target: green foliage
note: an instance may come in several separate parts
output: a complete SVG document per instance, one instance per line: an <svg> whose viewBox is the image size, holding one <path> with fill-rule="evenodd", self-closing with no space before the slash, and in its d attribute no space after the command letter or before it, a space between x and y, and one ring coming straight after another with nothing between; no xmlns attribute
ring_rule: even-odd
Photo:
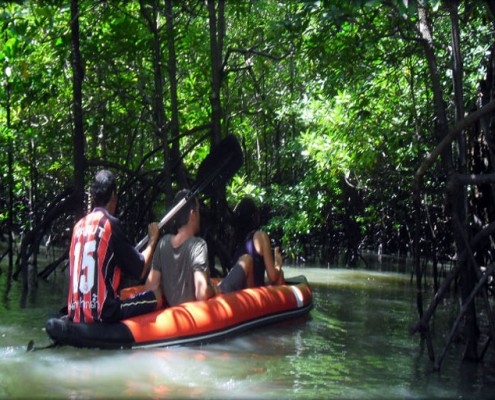
<svg viewBox="0 0 495 400"><path fill-rule="evenodd" d="M396 232L410 227L412 178L421 161L436 143L433 101L428 68L416 29L416 1L292 1L288 2L260 1L226 2L223 76L221 97L223 134L233 133L240 139L245 155L244 167L228 188L228 202L233 205L245 194L254 197L268 209L265 227L294 258L305 253L307 242L326 247L345 247L350 240L349 223L358 222L361 243L376 247L378 232L386 243L397 243ZM0 81L3 88L9 79L11 130L0 130L2 150L12 138L15 157L14 177L18 230L24 229L29 218L72 183L73 170L72 75L70 13L68 2L5 2L1 4ZM128 179L127 192L131 198L139 192L134 180L137 175L152 179L163 170L162 137L158 137L154 107L153 36L136 0L134 1L80 2L81 52L84 66L83 105L88 173L103 165L115 167L123 178ZM209 150L211 75L208 12L204 2L193 0L174 4L174 40L176 56L181 155L192 177ZM465 72L463 82L466 111L473 109L478 98L479 82L486 75L493 35L486 8L481 5L461 5L461 48ZM450 22L440 0L426 3L435 33L435 48L449 120L453 121L450 40ZM157 3L166 133L171 119L171 100L167 70L170 33L167 29L163 2ZM426 195L442 221L441 180L435 170L425 178ZM0 125L6 126L6 92L0 89ZM2 181L6 178L7 151L1 151L0 160ZM164 201L158 194L153 207L162 214Z"/></svg>
<svg viewBox="0 0 495 400"><path fill-rule="evenodd" d="M238 175L233 178L231 183L227 189L228 196L227 200L232 204L236 204L245 197L250 197L254 199L259 204L263 204L265 200L265 189L258 187L252 183L250 183L246 175Z"/></svg>

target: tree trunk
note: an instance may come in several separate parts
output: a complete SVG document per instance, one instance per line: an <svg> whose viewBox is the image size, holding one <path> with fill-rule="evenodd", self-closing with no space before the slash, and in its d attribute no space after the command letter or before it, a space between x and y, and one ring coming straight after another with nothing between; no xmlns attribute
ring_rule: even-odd
<svg viewBox="0 0 495 400"><path fill-rule="evenodd" d="M427 15L426 9L422 2L418 2L418 30L429 68L433 91L435 109L437 117L437 124L435 128L438 142L441 142L443 134L447 129L447 120L436 60L433 44L433 39ZM420 252L421 208L422 175L417 172L413 186L413 199L415 214L414 253L414 265L416 274L417 290L417 299L416 299L419 317L423 319L422 278L422 273L420 261L421 251ZM442 164L445 170L449 170L452 166L450 151L450 147L446 146L441 152L442 156ZM421 326L421 332L424 337L429 337L429 333L426 326ZM430 359L434 358L430 344L428 347Z"/></svg>
<svg viewBox="0 0 495 400"><path fill-rule="evenodd" d="M5 296L6 299L10 291L13 271L14 244L13 211L14 207L13 206L14 197L13 192L14 183L13 170L13 136L9 134L8 145L8 214L7 227L8 241L8 261L7 282ZM11 125L10 86L10 77L7 76L6 92L7 100L7 128L10 132Z"/></svg>
<svg viewBox="0 0 495 400"><path fill-rule="evenodd" d="M441 154L442 162L448 181L446 191L457 254L459 257L466 252L465 239L467 235L467 206L465 185L461 184L455 175L452 157L451 146L444 146ZM422 0L418 5L418 27L429 68L433 91L436 118L438 122L437 129L437 140L439 144L449 136L447 115L435 56L432 32ZM456 121L464 120L464 116L462 88L462 65L459 47L459 38L457 8L457 0L449 5L452 24L452 38L453 50L454 86L456 110ZM474 303L471 303L470 308L466 314L465 325L466 346L465 359L477 358L477 329ZM462 301L463 305L474 287L472 270L468 260L461 263L458 259L457 264L459 270ZM461 171L465 168L465 146L462 137L463 131L459 131L457 135L458 140L459 156L458 165ZM420 190L419 186L415 185L415 190ZM418 198L419 192L414 196ZM417 280L421 278L417 274Z"/></svg>
<svg viewBox="0 0 495 400"><path fill-rule="evenodd" d="M84 77L84 71L80 51L79 28L79 13L78 0L71 0L71 25L72 57L73 83L73 103L74 135L73 141L74 151L74 180L73 203L76 219L82 218L84 211L84 198L85 176L85 169L86 165L85 158L85 141L83 121L82 96L82 85Z"/></svg>
<svg viewBox="0 0 495 400"><path fill-rule="evenodd" d="M223 50L225 31L225 0L208 0L207 4L209 16L210 50L211 72L211 94L210 98L211 112L211 125L210 142L212 147L219 143L222 137L222 121L223 113L221 99L221 91L224 74L223 57ZM210 218L205 218L208 222L204 225L205 239L209 248L210 267L211 273L214 274L214 262L217 257L221 261L223 270L230 269L229 262L230 254L225 254L225 247L223 244L230 241L228 230L224 228L229 225L229 210L226 198L225 186L212 195Z"/></svg>
<svg viewBox="0 0 495 400"><path fill-rule="evenodd" d="M446 3L449 9L451 23L452 39L454 99L456 122L458 122L464 118L464 105L462 84L463 66L460 48L460 37L458 11L459 4L459 0L453 0ZM465 251L466 247L462 238L463 231L468 236L467 207L466 185L456 185L457 187L451 195L451 200L456 202L452 209L453 213L457 213L459 219L460 225L455 235L459 253ZM478 344L478 332L475 302L471 302L465 315L465 326L466 346L464 358L474 360L478 358L477 350ZM461 297L462 304L465 304L476 284L473 272L474 265L470 268L470 261L463 266L460 279ZM466 155L465 132L461 132L458 136L458 169L461 174L467 174L466 159Z"/></svg>
<svg viewBox="0 0 495 400"><path fill-rule="evenodd" d="M212 129L211 134L211 146L217 145L221 138L221 129L222 111L220 94L223 76L222 56L223 52L223 46L225 30L224 7L224 0L218 0L218 13L216 9L215 0L208 0L209 21L210 39L211 74L211 85L212 89L211 93L210 102L212 111L211 114Z"/></svg>
<svg viewBox="0 0 495 400"><path fill-rule="evenodd" d="M486 0L485 2L493 17L495 16L495 0Z"/></svg>
<svg viewBox="0 0 495 400"><path fill-rule="evenodd" d="M179 187L184 187L188 186L186 173L180 154L180 131L178 106L177 83L177 63L175 47L174 20L173 7L172 0L166 0L167 39L168 47L168 72L170 84L171 108L171 118L170 127L172 140L171 157L171 161L174 166L176 166L176 175Z"/></svg>
<svg viewBox="0 0 495 400"><path fill-rule="evenodd" d="M422 43L429 69L431 79L433 94L435 112L438 122L435 130L437 138L437 142L441 142L448 132L448 122L439 73L437 65L431 28L429 21L428 21L426 8L422 4L422 0L418 4L418 18L419 16L418 28L422 39ZM451 173L453 167L450 147L446 147L442 152L442 164L447 173Z"/></svg>
<svg viewBox="0 0 495 400"><path fill-rule="evenodd" d="M159 137L162 143L164 164L163 168L164 174L164 181L163 181L166 197L170 200L173 195L172 190L171 167L171 162L169 146L169 140L166 128L166 119L163 96L163 80L161 43L157 21L158 15L159 0L153 0L150 8L145 0L140 0L141 9L141 13L147 22L150 31L153 37L153 54L154 90L153 103L156 132L157 137Z"/></svg>

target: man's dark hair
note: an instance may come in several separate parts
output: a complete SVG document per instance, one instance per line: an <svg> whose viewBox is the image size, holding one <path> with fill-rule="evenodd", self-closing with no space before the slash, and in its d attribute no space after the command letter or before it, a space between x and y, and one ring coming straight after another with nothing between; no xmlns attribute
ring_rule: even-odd
<svg viewBox="0 0 495 400"><path fill-rule="evenodd" d="M93 182L91 186L91 193L95 207L102 207L106 205L110 200L112 192L116 192L117 188L116 179L113 173L108 170L102 170L97 173Z"/></svg>
<svg viewBox="0 0 495 400"><path fill-rule="evenodd" d="M175 222L175 225L177 229L187 224L189 220L190 211L196 209L196 199L193 195L189 200L176 214L174 218ZM175 196L173 202L173 208L182 200L192 193L189 189L183 189L178 191Z"/></svg>

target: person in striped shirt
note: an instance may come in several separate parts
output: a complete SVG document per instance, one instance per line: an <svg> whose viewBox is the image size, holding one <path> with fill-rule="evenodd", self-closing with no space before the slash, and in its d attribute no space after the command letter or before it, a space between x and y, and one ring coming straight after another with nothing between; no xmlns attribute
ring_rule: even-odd
<svg viewBox="0 0 495 400"><path fill-rule="evenodd" d="M119 220L114 216L117 205L117 187L115 175L108 170L101 170L96 175L91 187L91 192L95 208L90 213L77 222L73 230L70 251L70 264L68 306L68 315L70 320L77 323L114 322L161 308L162 296L160 289L144 291L129 299L123 300L119 297L121 274L126 273L135 278L144 279L147 275L155 246L159 238L159 228L156 222L149 224L148 229L149 240L146 248L141 253L132 245L124 233Z"/></svg>

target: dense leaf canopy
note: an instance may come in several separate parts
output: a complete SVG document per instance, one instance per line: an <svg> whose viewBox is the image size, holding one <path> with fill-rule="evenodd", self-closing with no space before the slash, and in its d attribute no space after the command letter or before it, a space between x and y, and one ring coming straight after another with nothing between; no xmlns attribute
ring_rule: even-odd
<svg viewBox="0 0 495 400"><path fill-rule="evenodd" d="M394 252L411 250L413 175L423 159L437 144L436 121L430 74L419 34L416 2L390 1L298 1L285 2L261 1L226 2L222 57L221 101L222 107L222 135L233 133L242 141L246 164L227 190L230 205L247 193L266 205L266 228L281 242L288 255L330 262L346 246ZM204 1L190 0L173 5L173 30L167 25L165 1L123 1L79 2L80 47L84 74L82 86L87 184L97 167L115 168L122 182L120 216L130 224L130 234L137 238L144 228L145 206L158 218L166 208L166 192L158 179L164 167L163 139L157 130L156 73L153 63L155 41L159 43L163 71L161 100L165 111L165 135L169 146L175 140L171 129L172 113L177 106L180 155L191 178L209 149L208 133L211 128L212 65L208 9ZM73 184L74 169L71 24L70 2L60 0L51 2L31 1L2 2L1 11L0 59L2 66L0 100L1 139L0 168L3 182L9 182L7 148L13 147L14 230L19 234L39 224L52 200ZM483 3L466 2L459 7L465 110L476 108L482 82L488 72L493 33L490 13ZM451 21L440 0L426 3L434 33L434 46L443 95L450 121L454 121L452 70ZM434 245L446 256L455 252L445 221L442 197L445 175L435 168L426 175L424 201L429 211L423 234L425 240L436 238ZM174 57L177 85L177 105L172 104L169 42L176 44ZM4 234L8 213L7 185L2 185L0 216ZM70 214L50 230L69 229L73 221ZM151 28L150 19L156 23L156 35Z"/></svg>

